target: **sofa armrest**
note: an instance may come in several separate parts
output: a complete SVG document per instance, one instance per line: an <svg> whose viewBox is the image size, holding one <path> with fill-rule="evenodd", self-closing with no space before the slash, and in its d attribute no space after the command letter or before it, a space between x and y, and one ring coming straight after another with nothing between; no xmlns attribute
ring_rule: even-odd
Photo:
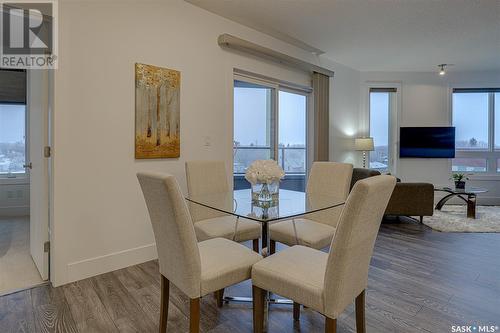
<svg viewBox="0 0 500 333"><path fill-rule="evenodd" d="M397 183L394 190L385 213L387 215L425 216L432 216L434 208L434 186L429 183Z"/></svg>

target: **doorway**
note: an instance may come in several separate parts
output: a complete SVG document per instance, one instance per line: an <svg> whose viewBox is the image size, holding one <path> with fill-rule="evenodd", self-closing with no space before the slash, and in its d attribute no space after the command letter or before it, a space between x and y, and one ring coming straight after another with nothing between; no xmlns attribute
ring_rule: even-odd
<svg viewBox="0 0 500 333"><path fill-rule="evenodd" d="M49 160L44 149L48 144L49 84L49 74L47 70L22 70L0 69L0 295L40 284L48 280L49 272L48 234L49 210L48 200L49 196L48 178Z"/></svg>

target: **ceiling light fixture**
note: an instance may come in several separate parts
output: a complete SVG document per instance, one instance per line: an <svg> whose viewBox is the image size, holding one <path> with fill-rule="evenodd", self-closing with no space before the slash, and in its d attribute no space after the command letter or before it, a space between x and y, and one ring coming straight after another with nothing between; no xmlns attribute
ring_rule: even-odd
<svg viewBox="0 0 500 333"><path fill-rule="evenodd" d="M439 75L444 76L446 73L446 68L447 64L441 64L437 66L440 68Z"/></svg>
<svg viewBox="0 0 500 333"><path fill-rule="evenodd" d="M439 71L439 75L441 76L443 76L448 72L446 71L448 67L453 66L455 65L453 64L441 64L437 65L440 70Z"/></svg>

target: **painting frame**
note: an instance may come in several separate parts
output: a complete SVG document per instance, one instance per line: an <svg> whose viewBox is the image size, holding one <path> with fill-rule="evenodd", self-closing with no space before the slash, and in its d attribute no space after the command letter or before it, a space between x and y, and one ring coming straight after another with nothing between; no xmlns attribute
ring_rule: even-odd
<svg viewBox="0 0 500 333"><path fill-rule="evenodd" d="M181 75L180 71L148 64L135 63L134 69L135 79L135 159L149 159L180 158L180 95Z"/></svg>

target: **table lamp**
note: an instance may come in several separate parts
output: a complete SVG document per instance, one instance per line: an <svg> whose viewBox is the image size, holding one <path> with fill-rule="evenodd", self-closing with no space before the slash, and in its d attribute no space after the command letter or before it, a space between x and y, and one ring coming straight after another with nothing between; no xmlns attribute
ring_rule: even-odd
<svg viewBox="0 0 500 333"><path fill-rule="evenodd" d="M358 151L362 151L363 153L363 168L366 168L366 152L369 151L374 151L374 142L372 137L364 137L360 138L356 138L355 141L355 150Z"/></svg>

